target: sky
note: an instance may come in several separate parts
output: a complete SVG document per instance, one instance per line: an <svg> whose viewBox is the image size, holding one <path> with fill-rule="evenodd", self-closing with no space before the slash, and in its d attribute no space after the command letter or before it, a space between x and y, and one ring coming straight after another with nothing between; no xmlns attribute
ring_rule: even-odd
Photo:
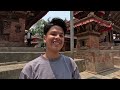
<svg viewBox="0 0 120 90"><path fill-rule="evenodd" d="M50 19L50 20L55 17L59 17L63 19L63 21L66 17L67 20L70 20L70 11L49 11L42 19L46 20L46 22L49 17Z"/></svg>
<svg viewBox="0 0 120 90"><path fill-rule="evenodd" d="M50 20L55 17L58 17L64 20L65 20L65 18L68 20L70 20L70 11L49 11L45 16L40 19L44 19L46 22L49 17L49 21ZM34 28L34 24L33 26L30 28Z"/></svg>

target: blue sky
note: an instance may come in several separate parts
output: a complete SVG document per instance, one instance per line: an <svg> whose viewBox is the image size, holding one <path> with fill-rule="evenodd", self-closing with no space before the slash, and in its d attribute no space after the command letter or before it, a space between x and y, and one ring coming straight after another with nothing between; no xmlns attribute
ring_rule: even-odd
<svg viewBox="0 0 120 90"><path fill-rule="evenodd" d="M41 19L48 20L46 19L50 18L50 20L55 17L59 17L63 19L67 18L65 19L70 20L70 11L50 11Z"/></svg>
<svg viewBox="0 0 120 90"><path fill-rule="evenodd" d="M50 11L41 19L44 19L46 22L49 17L50 21L52 18L57 17L62 18L64 21L65 17L67 20L70 20L70 11ZM34 24L33 26L30 28L34 28Z"/></svg>

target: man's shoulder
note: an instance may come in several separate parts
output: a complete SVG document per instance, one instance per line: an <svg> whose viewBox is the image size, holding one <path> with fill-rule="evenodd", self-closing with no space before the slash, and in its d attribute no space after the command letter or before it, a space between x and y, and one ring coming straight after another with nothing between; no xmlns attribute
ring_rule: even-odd
<svg viewBox="0 0 120 90"><path fill-rule="evenodd" d="M74 60L70 57L65 55L61 55L63 56L65 60L69 61L73 61Z"/></svg>
<svg viewBox="0 0 120 90"><path fill-rule="evenodd" d="M27 63L26 64L24 68L34 67L35 65L39 63L41 57L40 56L36 58L31 61L30 61Z"/></svg>
<svg viewBox="0 0 120 90"><path fill-rule="evenodd" d="M70 65L71 65L73 59L71 57L64 55L62 55L63 59L65 62L66 63Z"/></svg>
<svg viewBox="0 0 120 90"><path fill-rule="evenodd" d="M66 62L67 63L68 63L73 66L75 66L76 63L75 63L74 59L68 56L63 55L64 59Z"/></svg>

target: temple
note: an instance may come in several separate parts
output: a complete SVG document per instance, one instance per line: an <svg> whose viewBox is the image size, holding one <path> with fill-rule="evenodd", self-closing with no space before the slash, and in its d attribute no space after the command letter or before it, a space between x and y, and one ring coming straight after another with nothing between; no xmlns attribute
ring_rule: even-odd
<svg viewBox="0 0 120 90"><path fill-rule="evenodd" d="M79 59L84 59L85 61L86 72L87 71L93 73L99 73L108 70L113 69L116 61L119 62L119 60L114 61L114 55L119 56L117 52L112 50L114 49L119 50L120 42L120 16L120 11L74 11L74 45L75 51L74 58ZM71 50L70 49L70 21L68 21L66 22L68 30L67 33L67 34L65 37L65 44L62 50L67 51Z"/></svg>
<svg viewBox="0 0 120 90"><path fill-rule="evenodd" d="M24 47L25 45L24 40L25 30L29 30L30 27L45 15L46 15L48 11L0 11L0 47Z"/></svg>
<svg viewBox="0 0 120 90"><path fill-rule="evenodd" d="M99 47L99 49L110 48L112 46L119 46L120 44L120 29L119 18L120 18L119 16L120 12L118 11L91 11L93 12L89 11L74 11L74 48L79 48L84 49L82 48L86 49L85 48ZM65 46L63 50L68 51L70 50L70 21L68 21L66 22L68 29L67 34L65 39L65 43L66 47ZM96 39L92 40L95 42L91 42L91 40L94 38L96 37ZM86 39L89 37L91 37L91 39ZM95 43L97 42L93 40L97 40L98 43Z"/></svg>

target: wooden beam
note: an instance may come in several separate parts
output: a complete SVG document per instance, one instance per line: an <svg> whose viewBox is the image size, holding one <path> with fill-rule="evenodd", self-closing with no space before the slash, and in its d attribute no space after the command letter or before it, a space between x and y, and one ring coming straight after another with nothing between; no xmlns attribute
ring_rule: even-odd
<svg viewBox="0 0 120 90"><path fill-rule="evenodd" d="M27 30L35 23L39 20L45 15L46 15L48 11L40 11L39 14L38 13L35 17L34 16L30 22L29 20L27 27L26 25L26 30Z"/></svg>
<svg viewBox="0 0 120 90"><path fill-rule="evenodd" d="M120 34L120 27L116 26L117 25L112 25L113 27L113 31L119 32Z"/></svg>
<svg viewBox="0 0 120 90"><path fill-rule="evenodd" d="M120 26L120 12L119 12L117 17L115 19L115 24L119 26Z"/></svg>
<svg viewBox="0 0 120 90"><path fill-rule="evenodd" d="M116 17L117 13L117 11L113 11L113 14L110 16L114 19Z"/></svg>

